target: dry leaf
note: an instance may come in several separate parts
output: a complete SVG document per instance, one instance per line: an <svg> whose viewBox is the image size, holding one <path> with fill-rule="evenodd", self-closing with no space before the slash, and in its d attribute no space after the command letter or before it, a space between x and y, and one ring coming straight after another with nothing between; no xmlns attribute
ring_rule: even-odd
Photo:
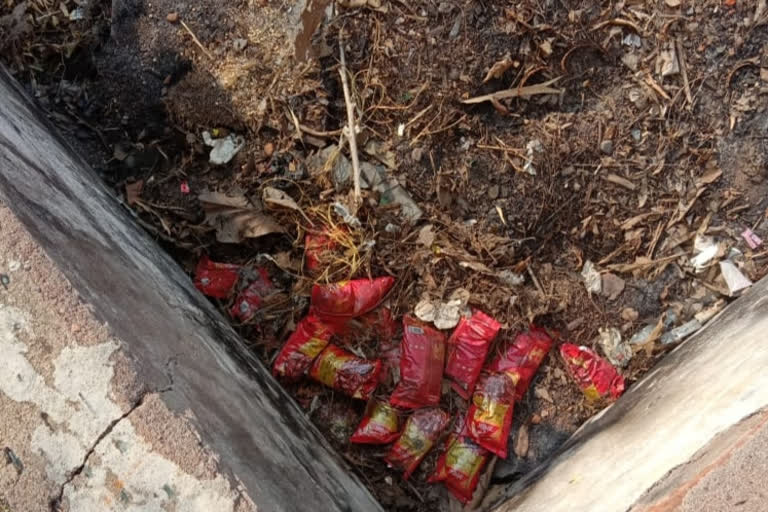
<svg viewBox="0 0 768 512"><path fill-rule="evenodd" d="M428 248L431 248L434 242L435 238L435 234L433 230L433 225L429 224L420 229L418 237L418 242Z"/></svg>
<svg viewBox="0 0 768 512"><path fill-rule="evenodd" d="M228 196L222 193L205 191L198 196L205 213L205 220L207 224L215 228L217 241L224 243L240 243L245 238L257 238L268 234L285 232L285 229L270 216L261 212L259 208L255 207L243 196Z"/></svg>
<svg viewBox="0 0 768 512"><path fill-rule="evenodd" d="M270 205L274 205L299 211L301 210L296 201L283 191L272 187L265 187L263 191L262 199L265 204Z"/></svg>
<svg viewBox="0 0 768 512"><path fill-rule="evenodd" d="M468 268L477 272L483 273L489 275L494 275L494 272L488 267L484 264L476 261L461 261L459 264L461 267Z"/></svg>
<svg viewBox="0 0 768 512"><path fill-rule="evenodd" d="M701 187L712 183L721 177L722 173L721 168L713 167L706 171L701 177L697 178L696 183L697 187Z"/></svg>
<svg viewBox="0 0 768 512"><path fill-rule="evenodd" d="M144 183L142 179L135 182L125 185L125 196L127 204L132 205L136 203L140 198Z"/></svg>
<svg viewBox="0 0 768 512"><path fill-rule="evenodd" d="M523 423L519 428L517 437L514 446L514 452L516 456L520 458L524 458L527 456L529 448L529 432L528 423Z"/></svg>
<svg viewBox="0 0 768 512"><path fill-rule="evenodd" d="M396 169L396 156L389 144L385 144L374 140L369 140L366 144L364 150L366 153L375 158L391 169Z"/></svg>
<svg viewBox="0 0 768 512"><path fill-rule="evenodd" d="M492 65L485 77L482 83L486 83L492 79L500 79L507 70L511 68L514 64L514 62L511 58L509 52L503 58Z"/></svg>

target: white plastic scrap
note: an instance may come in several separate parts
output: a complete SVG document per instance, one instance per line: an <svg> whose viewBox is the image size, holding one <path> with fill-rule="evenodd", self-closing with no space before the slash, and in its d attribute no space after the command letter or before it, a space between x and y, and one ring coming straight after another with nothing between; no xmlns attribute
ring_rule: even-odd
<svg viewBox="0 0 768 512"><path fill-rule="evenodd" d="M707 267L717 256L720 250L719 244L711 237L701 235L697 235L694 242L694 250L695 256L689 261L697 273Z"/></svg>
<svg viewBox="0 0 768 512"><path fill-rule="evenodd" d="M465 289L459 288L452 293L448 300L444 302L438 301L431 301L428 297L424 297L416 306L414 310L416 317L423 321L434 323L435 327L442 330L447 329L451 329L457 325L463 313L465 313L470 296L469 292Z"/></svg>
<svg viewBox="0 0 768 512"><path fill-rule="evenodd" d="M600 328L599 331L600 338L599 343L608 360L616 366L621 367L626 366L632 357L633 353L632 349L629 344L622 339L621 331L614 327L609 328Z"/></svg>
<svg viewBox="0 0 768 512"><path fill-rule="evenodd" d="M222 165L231 161L234 157L245 145L245 139L239 135L231 134L226 137L216 139L212 138L209 132L205 131L202 134L203 140L205 144L212 147L209 158L210 163L216 165Z"/></svg>
<svg viewBox="0 0 768 512"><path fill-rule="evenodd" d="M724 260L719 263L722 275L728 287L730 295L733 296L740 291L749 287L753 284L751 280L745 276L736 266L731 260Z"/></svg>
<svg viewBox="0 0 768 512"><path fill-rule="evenodd" d="M602 287L602 279L594 264L590 260L586 260L583 267L581 274L584 279L586 289L590 294L593 293L597 294L601 293Z"/></svg>
<svg viewBox="0 0 768 512"><path fill-rule="evenodd" d="M533 139L527 143L526 148L526 161L523 167L523 171L533 176L537 175L537 172L533 164L534 152L539 153L543 152L543 147L541 143L538 139Z"/></svg>
<svg viewBox="0 0 768 512"><path fill-rule="evenodd" d="M361 225L360 220L355 216L351 214L347 207L339 202L335 202L332 206L333 206L334 212L343 219L343 222L353 227L360 227Z"/></svg>

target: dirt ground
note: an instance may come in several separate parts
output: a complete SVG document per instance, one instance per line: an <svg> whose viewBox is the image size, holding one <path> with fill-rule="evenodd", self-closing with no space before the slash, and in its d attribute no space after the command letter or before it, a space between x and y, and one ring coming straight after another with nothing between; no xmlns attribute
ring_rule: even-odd
<svg viewBox="0 0 768 512"><path fill-rule="evenodd" d="M768 253L760 240L768 237L767 159L768 15L764 0L645 1L591 2L575 0L509 2L362 0L191 2L126 0L75 2L1 0L0 9L0 55L141 223L191 274L203 253L215 261L262 266L277 287L254 319L235 325L268 365L307 308L309 291L314 282L387 274L398 278L387 304L397 316L411 312L420 299L445 300L460 287L470 294L469 304L494 316L504 326L492 353L531 322L551 330L558 340L594 347L601 355L600 330L611 329L625 341L642 331L628 365L620 370L630 386L677 342L662 342L680 326L699 327L734 297L721 273L721 259L755 282L768 270ZM600 407L586 402L554 348L542 365L528 395L516 409L508 460L495 462L491 484L509 483L543 460ZM441 487L424 483L438 456L433 452L408 484L379 459L385 451L348 444L364 406L305 380L288 388L388 510L439 509L446 496ZM408 216L390 191L365 189L358 209L351 195L350 150L342 131L348 115L340 77L340 44L344 49L361 162L399 184L421 210L421 217ZM330 231L340 247L313 273L305 265L305 234ZM215 138L243 136L243 146L229 163L212 165L202 132ZM697 270L691 261L709 236L715 254ZM332 205L343 204L360 219L360 227L344 223ZM600 289L588 292L582 272L593 263ZM447 391L442 404L455 413L467 405ZM353 348L372 358L376 350L363 334ZM288 194L290 203L263 200L266 188ZM218 302L228 317L232 298ZM236 233L224 233L239 214Z"/></svg>

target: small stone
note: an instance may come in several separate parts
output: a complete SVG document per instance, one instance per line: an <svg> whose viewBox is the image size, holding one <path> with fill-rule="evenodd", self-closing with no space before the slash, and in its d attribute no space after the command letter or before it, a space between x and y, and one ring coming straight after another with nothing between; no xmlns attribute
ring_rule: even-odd
<svg viewBox="0 0 768 512"><path fill-rule="evenodd" d="M234 39L232 43L234 50L239 51L243 51L246 47L248 43L248 39L237 38L239 39Z"/></svg>
<svg viewBox="0 0 768 512"><path fill-rule="evenodd" d="M81 328L80 327L78 324L72 324L71 327L71 332L74 334L79 332Z"/></svg>
<svg viewBox="0 0 768 512"><path fill-rule="evenodd" d="M613 152L614 148L612 140L608 139L604 140L600 143L600 151L605 154L610 156Z"/></svg>
<svg viewBox="0 0 768 512"><path fill-rule="evenodd" d="M501 188L497 185L492 185L492 186L488 188L488 195L491 200L495 200L499 197L500 189Z"/></svg>
<svg viewBox="0 0 768 512"><path fill-rule="evenodd" d="M451 11L453 6L449 3L444 1L438 5L438 13L444 14L449 12Z"/></svg>
<svg viewBox="0 0 768 512"><path fill-rule="evenodd" d="M641 142L642 134L641 130L637 129L633 129L632 131L631 129L631 135L633 139L637 142Z"/></svg>
<svg viewBox="0 0 768 512"><path fill-rule="evenodd" d="M412 150L411 154L411 158L413 162L420 162L423 157L424 153L424 149L421 147L416 147Z"/></svg>
<svg viewBox="0 0 768 512"><path fill-rule="evenodd" d="M271 142L269 142L264 145L264 152L265 156L270 157L273 155L274 151L274 144Z"/></svg>
<svg viewBox="0 0 768 512"><path fill-rule="evenodd" d="M171 12L167 14L166 19L169 23L174 23L178 22L179 18L179 16L177 12Z"/></svg>

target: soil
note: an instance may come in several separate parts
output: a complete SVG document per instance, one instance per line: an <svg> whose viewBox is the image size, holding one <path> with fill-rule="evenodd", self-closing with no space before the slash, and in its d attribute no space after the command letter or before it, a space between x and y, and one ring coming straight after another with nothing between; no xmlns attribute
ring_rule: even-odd
<svg viewBox="0 0 768 512"><path fill-rule="evenodd" d="M223 3L122 0L89 2L81 20L70 21L56 4L34 0L22 17L11 15L18 1L8 0L0 7L0 49L5 62L143 225L190 273L204 252L215 261L264 266L280 291L251 323L234 325L268 365L306 309L313 282L392 274L398 281L387 303L397 316L413 311L422 296L444 300L459 286L471 292L470 304L491 314L504 325L493 352L532 322L550 329L559 344L567 341L596 348L600 328L616 327L626 339L645 326L662 322L667 331L732 300L716 263L699 273L690 266L696 235L712 235L753 282L766 274L768 257L763 245L752 250L740 234L748 227L762 240L768 237L767 159L768 45L764 4L708 0L689 5L671 0L603 2L569 1L523 2L370 0L355 8L324 1L254 0ZM386 450L350 445L347 440L365 406L307 381L286 386L388 510L435 510L447 507L442 487L424 483L438 455L433 452L407 484L380 459ZM496 463L491 485L508 483L550 456L564 440L601 407L587 403L553 348L516 413L510 447L524 424L529 431L529 453ZM381 193L366 189L357 215L363 227L344 227L329 206L336 201L349 205L349 183L333 182L339 164L316 155L339 143L348 117L338 71L342 40L360 132L356 135L361 160L381 167L406 190L424 212L418 222L408 222ZM269 211L286 232L221 244L197 196L209 189L259 202L265 186L281 188L301 209ZM329 229L345 241L341 255L314 274L304 267L304 234ZM210 165L201 132L244 135L245 144L230 163ZM620 370L630 386L673 346L650 341ZM607 279L625 284L614 297L588 292L580 272L589 259ZM559 92L470 104L461 101L502 90L513 91L552 80ZM378 355L364 334L353 346L362 356ZM447 391L442 404L455 414L467 405ZM515 286L499 276L504 271L519 274L524 282ZM139 197L127 198L126 185L142 182ZM420 234L428 224L435 238L425 243ZM231 300L218 302L227 317Z"/></svg>

